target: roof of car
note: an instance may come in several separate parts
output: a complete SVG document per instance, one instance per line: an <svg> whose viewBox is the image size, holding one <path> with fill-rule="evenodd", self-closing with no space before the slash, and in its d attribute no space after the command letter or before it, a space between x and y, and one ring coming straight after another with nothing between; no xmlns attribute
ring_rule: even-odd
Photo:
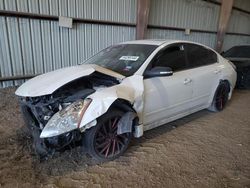
<svg viewBox="0 0 250 188"><path fill-rule="evenodd" d="M195 42L183 40L179 40L163 39L147 39L143 40L138 40L128 41L120 43L121 44L140 44L151 45L155 45L160 46L164 44L164 45L168 45L174 43L185 43L196 44L202 46L211 50L215 52L216 54L217 52L215 50L210 47L206 46L206 45Z"/></svg>
<svg viewBox="0 0 250 188"><path fill-rule="evenodd" d="M190 41L183 40L179 40L163 39L146 39L144 40L138 40L128 41L120 43L121 44L140 44L151 45L155 45L160 46L164 44L179 43L188 43L197 44L203 46L205 45L198 43Z"/></svg>
<svg viewBox="0 0 250 188"><path fill-rule="evenodd" d="M128 41L120 43L122 44L144 44L151 45L155 45L159 46L165 43L169 43L178 42L178 40L174 40L158 39L147 39L145 40L140 40Z"/></svg>

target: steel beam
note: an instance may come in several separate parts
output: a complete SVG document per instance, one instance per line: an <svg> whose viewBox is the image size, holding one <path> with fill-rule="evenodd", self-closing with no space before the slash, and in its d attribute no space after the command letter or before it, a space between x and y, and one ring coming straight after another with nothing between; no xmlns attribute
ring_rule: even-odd
<svg viewBox="0 0 250 188"><path fill-rule="evenodd" d="M218 28L217 37L216 50L219 52L221 52L224 40L224 39L228 25L232 10L234 0L222 0L221 4L220 15Z"/></svg>
<svg viewBox="0 0 250 188"><path fill-rule="evenodd" d="M137 14L136 31L136 39L143 39L145 38L148 22L149 14L150 0L137 0Z"/></svg>

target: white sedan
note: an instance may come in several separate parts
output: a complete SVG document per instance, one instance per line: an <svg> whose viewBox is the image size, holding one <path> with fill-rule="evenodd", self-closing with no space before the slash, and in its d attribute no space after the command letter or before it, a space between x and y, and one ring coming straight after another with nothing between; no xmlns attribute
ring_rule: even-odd
<svg viewBox="0 0 250 188"><path fill-rule="evenodd" d="M92 157L101 161L111 160L121 155L127 148L132 136L141 137L143 132L167 123L206 108L213 111L219 111L223 110L227 102L231 97L236 81L236 73L232 64L212 49L203 45L191 42L170 40L139 40L126 42L106 48L80 65L61 69L38 76L21 85L16 91L16 95L19 96L22 109L26 122L32 133L36 152L42 157L47 156L58 150L62 150L67 146L80 143Z"/></svg>

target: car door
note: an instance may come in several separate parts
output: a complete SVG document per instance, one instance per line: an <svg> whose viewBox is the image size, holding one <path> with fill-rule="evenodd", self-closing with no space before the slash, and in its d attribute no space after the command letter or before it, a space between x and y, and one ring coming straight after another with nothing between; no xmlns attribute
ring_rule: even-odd
<svg viewBox="0 0 250 188"><path fill-rule="evenodd" d="M211 50L204 47L200 45L192 44L186 44L185 47L187 54L188 67L192 70L192 74L191 77L193 85L193 89L192 102L191 110L198 110L207 107L211 98L212 95L213 98L214 92L215 90L218 85L219 77L221 73L221 69L219 64L217 62L217 54Z"/></svg>
<svg viewBox="0 0 250 188"><path fill-rule="evenodd" d="M144 130L147 130L165 123L181 114L187 113L190 107L190 103L192 99L192 83L190 77L190 73L187 69L186 57L184 48L184 44L176 44L165 48L159 52L151 62L147 68L149 70L155 67L170 67L173 71L173 75L171 76L144 78L144 111L143 116Z"/></svg>

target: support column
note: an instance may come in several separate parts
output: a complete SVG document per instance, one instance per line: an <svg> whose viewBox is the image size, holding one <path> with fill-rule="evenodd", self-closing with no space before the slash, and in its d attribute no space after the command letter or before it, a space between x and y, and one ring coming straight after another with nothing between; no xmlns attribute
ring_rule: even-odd
<svg viewBox="0 0 250 188"><path fill-rule="evenodd" d="M145 37L146 32L148 23L149 12L150 0L137 0L137 14L136 31L136 39L144 39Z"/></svg>
<svg viewBox="0 0 250 188"><path fill-rule="evenodd" d="M234 0L222 0L220 12L219 25L218 24L217 39L216 48L217 52L221 52L223 44L226 31L231 14L232 10L232 8Z"/></svg>

